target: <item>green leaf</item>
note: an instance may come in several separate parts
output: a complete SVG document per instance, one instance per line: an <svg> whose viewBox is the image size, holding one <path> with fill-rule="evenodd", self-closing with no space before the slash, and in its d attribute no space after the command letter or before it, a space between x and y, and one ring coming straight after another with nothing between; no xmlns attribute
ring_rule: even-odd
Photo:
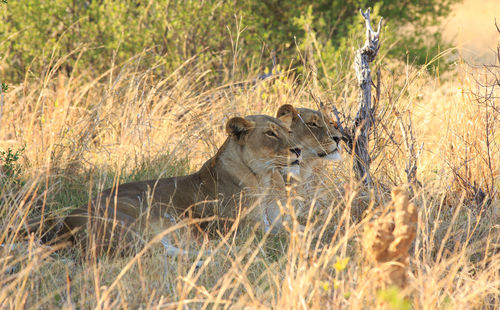
<svg viewBox="0 0 500 310"><path fill-rule="evenodd" d="M394 286L392 286L389 288L384 290L380 290L377 294L379 298L388 304L391 308L391 309L398 310L409 310L411 309L411 305L409 301L402 296L398 287Z"/></svg>

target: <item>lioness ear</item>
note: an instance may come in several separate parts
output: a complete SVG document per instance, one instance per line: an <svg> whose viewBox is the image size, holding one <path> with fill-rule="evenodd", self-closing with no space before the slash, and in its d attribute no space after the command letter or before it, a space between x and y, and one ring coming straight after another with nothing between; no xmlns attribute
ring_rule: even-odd
<svg viewBox="0 0 500 310"><path fill-rule="evenodd" d="M227 134L233 138L236 142L243 145L249 132L255 127L255 123L240 117L232 117L226 124L226 130Z"/></svg>
<svg viewBox="0 0 500 310"><path fill-rule="evenodd" d="M288 104L283 104L278 110L277 115L276 117L282 121L289 127L291 126L293 119L294 121L297 117L298 119L298 112L292 105Z"/></svg>
<svg viewBox="0 0 500 310"><path fill-rule="evenodd" d="M298 112L292 105L288 104L284 104L278 109L276 118L280 118L285 115L290 114L293 118L293 119L297 118L299 113Z"/></svg>

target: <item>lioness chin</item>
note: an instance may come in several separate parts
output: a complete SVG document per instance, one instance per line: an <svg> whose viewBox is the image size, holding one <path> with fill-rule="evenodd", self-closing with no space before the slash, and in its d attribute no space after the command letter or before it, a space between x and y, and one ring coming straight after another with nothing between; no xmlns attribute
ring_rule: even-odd
<svg viewBox="0 0 500 310"><path fill-rule="evenodd" d="M283 188L271 188L273 171L300 164L301 152L290 137L291 131L290 127L293 116L292 111L277 118L263 115L231 118L226 124L226 130L228 137L215 155L203 164L200 170L190 175L129 183L105 190L88 204L77 208L64 219L64 227L60 233L68 235L76 242L99 253L111 251L121 253L132 250L139 238L135 237L146 231L150 237L170 227L179 219L189 217L200 218L212 217L231 221L239 217L239 213L248 213L245 219L251 222L261 222L268 229L271 213L274 218L279 211L267 209L277 207L272 201L278 199ZM168 234L162 241L170 256L184 251L174 246Z"/></svg>

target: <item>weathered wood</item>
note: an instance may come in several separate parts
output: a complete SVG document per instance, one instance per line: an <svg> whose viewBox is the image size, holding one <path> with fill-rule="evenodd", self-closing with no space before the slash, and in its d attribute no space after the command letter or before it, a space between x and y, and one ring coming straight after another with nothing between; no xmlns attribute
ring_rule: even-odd
<svg viewBox="0 0 500 310"><path fill-rule="evenodd" d="M379 37L382 21L381 17L376 33L371 26L370 19L370 8L364 13L359 10L365 21L366 31L366 40L364 45L357 51L354 62L354 66L359 88L358 111L354 120L353 141L354 155L353 168L358 179L363 181L367 186L371 187L373 183L369 170L371 161L368 149L368 136L373 124L373 109L371 97L371 84L372 86L371 71L369 65L375 58L379 49Z"/></svg>

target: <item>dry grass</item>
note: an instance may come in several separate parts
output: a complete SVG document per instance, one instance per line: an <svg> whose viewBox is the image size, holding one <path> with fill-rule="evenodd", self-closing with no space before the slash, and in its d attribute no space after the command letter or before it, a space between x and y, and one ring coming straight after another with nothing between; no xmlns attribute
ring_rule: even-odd
<svg viewBox="0 0 500 310"><path fill-rule="evenodd" d="M134 257L79 260L79 253L69 249L57 250L41 245L36 235L25 236L22 230L27 218L39 213L61 215L113 182L177 175L192 171L213 154L224 139L223 123L231 115L273 114L282 103L314 107L310 91L325 99L337 100L345 111L355 105L356 93L350 76L343 81L346 95L342 100L307 81L295 79L293 74L240 87L228 79L224 87L213 88L209 71L202 65L189 63L166 76L159 77L156 70L138 71L134 64L141 60L139 56L120 69L113 68L99 79L89 80L88 76L59 76L56 65L38 80L28 79L22 85L11 85L5 99L0 127L1 148L26 146L17 183L5 183L0 192L0 242L4 247L0 259L0 304L2 308L146 308L187 309L196 308L351 309L372 308L378 305L400 309L496 309L500 308L499 196L499 149L498 110L478 104L471 91L477 91L473 73L460 66L446 83L429 76L424 71L398 64L394 72L383 71L383 89L379 112L385 128L380 127L372 170L379 189L376 195L358 187L352 178L349 158L335 165L325 164L324 174L320 176L321 194L289 198L320 206L298 220L307 226L302 234L293 227L287 236L262 235L258 229L239 229L211 239L208 246L215 250L200 269L195 268L193 260L186 257L165 258L157 242ZM373 266L364 262L359 240L367 224L380 214L380 206L390 201L390 188L405 184L405 165L408 153L402 143L401 123L408 115L412 118L417 144L424 143L417 177L422 186L416 189L411 199L418 213L415 241L410 249L407 284L404 289L380 289L370 276ZM457 175L491 195L478 204L468 186Z"/></svg>

